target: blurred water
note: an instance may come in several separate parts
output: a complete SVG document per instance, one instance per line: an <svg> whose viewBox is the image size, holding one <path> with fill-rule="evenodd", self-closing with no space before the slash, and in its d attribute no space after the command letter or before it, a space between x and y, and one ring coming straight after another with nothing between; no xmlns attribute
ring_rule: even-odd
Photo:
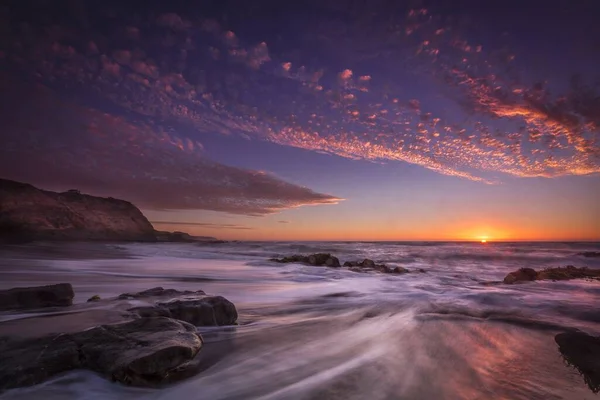
<svg viewBox="0 0 600 400"><path fill-rule="evenodd" d="M186 399L468 399L491 398L522 399L585 399L593 396L576 371L564 364L552 337L559 331L575 328L600 335L600 283L591 281L535 282L519 285L496 284L509 272L522 267L540 268L569 265L600 268L600 259L580 256L583 251L600 251L599 243L438 243L249 242L214 244L82 244L14 246L0 249L0 288L71 281L75 289L77 304L98 293L104 298L157 286L194 290L223 295L235 303L240 313L239 327L200 329L207 343L201 352L207 367L202 373L176 385L160 389L137 389L110 383L89 372L74 372L34 387L9 391L1 399L62 398L101 399L111 398ZM344 261L368 258L414 270L422 267L427 273L393 275L353 273L347 270L271 263L269 257L327 251ZM3 313L0 321L22 317L18 314Z"/></svg>

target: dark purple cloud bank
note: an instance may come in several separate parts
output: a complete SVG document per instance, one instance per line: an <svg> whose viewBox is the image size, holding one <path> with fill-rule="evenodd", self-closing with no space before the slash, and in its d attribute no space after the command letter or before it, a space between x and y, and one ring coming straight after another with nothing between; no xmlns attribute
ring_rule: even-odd
<svg viewBox="0 0 600 400"><path fill-rule="evenodd" d="M2 145L0 151L0 175L49 187L76 188L88 192L124 198L142 207L152 209L202 209L249 215L262 215L304 205L336 203L339 199L282 180L268 173L232 167L209 160L200 152L201 144L183 140L154 126L131 122L124 118L66 102L45 87L17 84L0 78L1 103L0 124L2 128Z"/></svg>

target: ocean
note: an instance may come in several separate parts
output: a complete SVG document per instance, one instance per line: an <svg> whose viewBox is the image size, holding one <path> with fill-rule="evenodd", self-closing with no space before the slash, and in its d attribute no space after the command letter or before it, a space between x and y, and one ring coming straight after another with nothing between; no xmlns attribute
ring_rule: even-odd
<svg viewBox="0 0 600 400"><path fill-rule="evenodd" d="M558 333L572 328L600 336L600 282L586 280L542 281L513 285L500 283L506 274L522 267L538 269L570 265L600 268L600 258L587 258L579 253L600 250L600 243L331 242L230 242L214 244L186 243L120 243L108 244L82 243L13 245L0 248L0 289L63 282L71 282L76 292L75 303L83 303L94 294L106 298L159 286L184 290L200 290L225 297L236 304L239 314L238 326L198 328L206 341L201 353L206 367L200 374L161 389L135 388L109 382L91 372L77 370L32 387L11 390L0 395L1 399L396 399L597 399L576 369L564 362L553 337ZM353 272L349 270L291 264L279 264L268 261L270 257L327 252L338 257L342 263L370 258L388 265L426 271L399 275ZM33 316L25 313L0 313L0 324Z"/></svg>

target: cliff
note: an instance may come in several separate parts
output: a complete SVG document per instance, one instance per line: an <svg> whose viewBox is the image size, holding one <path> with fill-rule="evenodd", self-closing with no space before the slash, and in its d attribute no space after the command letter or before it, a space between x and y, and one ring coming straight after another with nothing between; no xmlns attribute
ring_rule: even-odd
<svg viewBox="0 0 600 400"><path fill-rule="evenodd" d="M42 190L28 184L8 180L0 179L0 240L37 240L128 241L156 241L155 229L138 208L126 201L112 198L105 198L82 194L75 190L62 193Z"/></svg>

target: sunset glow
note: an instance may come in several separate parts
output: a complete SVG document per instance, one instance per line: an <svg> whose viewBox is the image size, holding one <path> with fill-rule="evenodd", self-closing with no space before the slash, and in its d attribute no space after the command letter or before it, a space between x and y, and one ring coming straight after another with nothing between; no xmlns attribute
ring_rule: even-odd
<svg viewBox="0 0 600 400"><path fill-rule="evenodd" d="M229 19L221 6L199 6L186 15L163 5L150 12L132 11L123 3L104 8L91 4L84 7L101 29L91 35L83 23L29 13L25 6L0 15L6 39L0 43L0 90L8 100L0 112L3 140L0 152L1 176L57 190L77 189L96 194L127 199L140 207L160 229L182 229L192 234L242 240L436 240L485 241L554 240L600 240L600 120L596 63L584 49L591 37L573 31L568 41L563 32L521 27L533 35L519 41L509 32L487 26L497 16L474 16L466 23L443 7L394 9L382 13L367 3L352 8L334 27L320 6L313 10L316 18L305 21L281 2L275 28L254 31L252 19ZM532 64L541 59L550 61L533 74ZM332 16L343 11L328 4ZM538 43L556 43L550 49Z"/></svg>

